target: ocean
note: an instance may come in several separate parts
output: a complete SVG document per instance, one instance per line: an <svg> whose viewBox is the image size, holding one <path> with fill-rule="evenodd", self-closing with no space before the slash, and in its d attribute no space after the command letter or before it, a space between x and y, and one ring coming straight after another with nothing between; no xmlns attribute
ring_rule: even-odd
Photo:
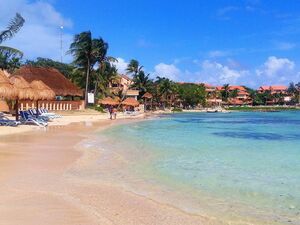
<svg viewBox="0 0 300 225"><path fill-rule="evenodd" d="M100 146L105 153L103 158L98 162L104 164L111 159L110 153L121 162L121 166L97 173L99 177L110 177L111 181L116 180L126 188L137 193L172 205L188 212L203 215L214 218L220 218L220 222L236 224L300 224L300 113L296 111L287 111L285 112L244 112L222 113L182 113L166 115L156 119L145 120L140 122L120 125L105 130L98 133L94 145Z"/></svg>

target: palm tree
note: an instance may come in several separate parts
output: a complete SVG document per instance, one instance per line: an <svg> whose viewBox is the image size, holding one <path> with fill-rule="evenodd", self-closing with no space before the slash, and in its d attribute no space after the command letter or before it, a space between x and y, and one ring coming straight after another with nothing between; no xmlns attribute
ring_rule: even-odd
<svg viewBox="0 0 300 225"><path fill-rule="evenodd" d="M126 73L133 74L133 76L135 76L141 71L142 71L143 66L140 66L139 62L137 60L133 59L129 62L129 63L126 70L128 72Z"/></svg>
<svg viewBox="0 0 300 225"><path fill-rule="evenodd" d="M229 92L229 97L232 98L236 98L238 95L238 91L239 93L238 89L234 89L233 91Z"/></svg>
<svg viewBox="0 0 300 225"><path fill-rule="evenodd" d="M0 45L0 53L1 61L0 68L5 69L9 69L15 66L19 64L15 62L20 58L22 58L23 54L20 50L11 47L5 46ZM0 32L0 44L7 40L11 39L21 28L24 25L25 21L23 17L18 13L17 13L14 18L10 21L6 29L5 30Z"/></svg>
<svg viewBox="0 0 300 225"><path fill-rule="evenodd" d="M117 61L118 60L113 57L109 56L107 56L108 47L109 47L107 43L101 38L97 39L94 39L93 42L94 49L97 54L96 57L96 62L98 65L98 70L96 71L95 92L96 94L98 85L100 86L100 90L106 92L107 90L102 89L105 87L107 88L113 79L115 79L117 74L117 70L116 67L111 64L112 63ZM102 85L101 82L105 82Z"/></svg>
<svg viewBox="0 0 300 225"><path fill-rule="evenodd" d="M292 95L294 98L296 103L298 101L299 104L300 102L300 82L296 84L295 85L292 81L292 84L291 82L288 89L288 93Z"/></svg>
<svg viewBox="0 0 300 225"><path fill-rule="evenodd" d="M163 102L168 102L168 99L172 97L171 95L174 94L174 90L175 88L174 84L170 79L163 77L157 77L157 81L156 82L158 86L158 92L161 97L163 97ZM172 99L170 99L170 105L172 105Z"/></svg>
<svg viewBox="0 0 300 225"><path fill-rule="evenodd" d="M271 90L266 90L263 94L264 102L266 106L268 103L268 101L271 102L274 100L274 95L272 95Z"/></svg>
<svg viewBox="0 0 300 225"><path fill-rule="evenodd" d="M222 98L224 99L221 99L227 102L229 97L229 91L230 93L229 88L229 84L225 84L223 85Z"/></svg>
<svg viewBox="0 0 300 225"><path fill-rule="evenodd" d="M117 80L118 73L117 72L117 68L109 62L108 61L104 61L106 62L103 62L101 67L99 67L98 71L96 71L95 91L96 94L99 87L99 92L103 95L108 95L112 94L110 93L108 88L111 83Z"/></svg>
<svg viewBox="0 0 300 225"><path fill-rule="evenodd" d="M217 105L217 99L221 97L221 93L216 90L213 90L210 95L209 97L211 97L214 101L215 105ZM207 95L206 98L207 100Z"/></svg>
<svg viewBox="0 0 300 225"><path fill-rule="evenodd" d="M91 70L95 64L93 47L92 40L92 36L90 31L86 31L88 32L83 32L74 36L74 40L72 44L71 42L69 53L73 54L74 60L74 64L85 69L85 77L86 81L85 82L85 102L87 105L88 86L89 78Z"/></svg>
<svg viewBox="0 0 300 225"><path fill-rule="evenodd" d="M134 74L133 81L133 85L132 83L131 87L136 89L139 90L139 98L144 95L148 90L149 92L150 87L152 83L152 80L149 78L150 74L148 74L146 75L144 71L140 70L135 76Z"/></svg>
<svg viewBox="0 0 300 225"><path fill-rule="evenodd" d="M295 83L295 87L296 87L298 91L297 96L298 94L298 102L300 105L300 83L299 81L296 85Z"/></svg>
<svg viewBox="0 0 300 225"><path fill-rule="evenodd" d="M90 31L86 31L81 33L74 36L74 40L72 44L71 42L69 53L73 55L74 59L74 64L82 68L86 71L85 74L85 102L87 106L87 98L89 87L89 82L90 74L94 67L97 62L100 66L104 59L105 60L108 48L108 43L104 42L102 38L96 39L92 39L92 35Z"/></svg>

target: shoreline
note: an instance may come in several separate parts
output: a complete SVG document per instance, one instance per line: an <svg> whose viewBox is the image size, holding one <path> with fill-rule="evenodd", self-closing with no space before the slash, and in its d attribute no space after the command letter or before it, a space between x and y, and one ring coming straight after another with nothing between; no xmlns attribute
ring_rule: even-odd
<svg viewBox="0 0 300 225"><path fill-rule="evenodd" d="M66 126L50 126L46 133L38 130L11 135L1 136L0 165L0 179L2 184L0 192L3 198L0 204L0 225L20 224L20 220L23 225L42 224L131 224L208 224L207 219L197 215L191 215L176 208L139 195L108 183L91 184L80 179L75 181L65 176L68 171L83 158L87 157L86 163L89 167L90 162L95 160L94 155L85 154L86 150L81 151L75 146L98 130L122 123L128 123L138 121L138 119L122 119L115 121L107 120L89 124L81 123L73 123Z"/></svg>
<svg viewBox="0 0 300 225"><path fill-rule="evenodd" d="M104 143L98 142L96 148L91 141L98 137L98 133L117 125L134 123L155 118L157 114L144 114L137 117L121 118L112 121L106 118L88 121L75 123L71 122L60 126L54 125L48 127L45 131L38 129L13 135L0 136L0 180L3 184L0 188L0 195L5 196L0 204L0 225L21 224L27 225L36 224L64 224L69 225L78 224L123 224L156 224L160 225L175 224L199 225L214 224L222 225L227 224L257 224L244 219L227 221L223 216L185 209L183 198L173 198L177 201L168 201L168 197L176 197L176 193L166 193L164 189L159 189L161 185L155 186L129 180L131 187L111 174L118 173L120 177L126 175L123 170L127 165L119 165L122 160L115 160L104 152L111 151L110 155L117 157L123 157L112 149L106 149ZM199 202L204 208L213 205L213 201L203 202ZM152 188L159 192L151 194L145 194ZM99 176L99 173L106 173L109 178ZM134 160L130 157L124 160ZM133 174L130 178L136 178Z"/></svg>
<svg viewBox="0 0 300 225"><path fill-rule="evenodd" d="M60 115L64 116L61 118L57 118L52 121L48 123L48 127L40 127L33 125L20 125L16 127L4 126L0 126L0 137L2 136L11 135L15 135L26 132L37 131L41 131L46 130L50 127L65 126L69 125L73 123L78 123L82 122L89 123L101 121L110 121L109 119L109 115L105 113L100 113L95 111L89 112L79 112L73 111L75 112L65 112ZM142 118L148 116L146 113L142 113L133 116L121 114L119 114L117 120L128 119L133 119ZM10 119L14 119L15 118L9 117Z"/></svg>

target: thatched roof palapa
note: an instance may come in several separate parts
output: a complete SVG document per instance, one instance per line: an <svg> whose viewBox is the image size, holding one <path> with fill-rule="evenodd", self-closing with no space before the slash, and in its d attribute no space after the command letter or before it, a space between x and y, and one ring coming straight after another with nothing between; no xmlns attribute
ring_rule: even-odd
<svg viewBox="0 0 300 225"><path fill-rule="evenodd" d="M100 104L107 105L117 105L120 103L118 101L111 98L111 97L107 97L99 101Z"/></svg>
<svg viewBox="0 0 300 225"><path fill-rule="evenodd" d="M54 91L57 96L83 96L83 91L69 80L62 74L56 69L52 68L35 67L31 66L23 66L14 73L14 75L18 75L23 77L27 82L31 82L35 80L39 80L43 81L46 85Z"/></svg>
<svg viewBox="0 0 300 225"><path fill-rule="evenodd" d="M10 112L9 107L6 101L4 100L0 100L0 112Z"/></svg>
<svg viewBox="0 0 300 225"><path fill-rule="evenodd" d="M11 76L10 79L11 82L17 90L17 98L20 100L39 100L38 94L36 90L33 89L30 85L23 77L19 76L15 75L17 76Z"/></svg>
<svg viewBox="0 0 300 225"><path fill-rule="evenodd" d="M5 74L4 71L0 70L0 98L13 99L15 99L17 96L17 91L12 84L9 79Z"/></svg>
<svg viewBox="0 0 300 225"><path fill-rule="evenodd" d="M36 90L38 97L39 100L50 100L55 99L55 92L51 89L45 84L42 81L38 80L40 81L35 80L30 83L30 86L35 90Z"/></svg>
<svg viewBox="0 0 300 225"><path fill-rule="evenodd" d="M139 106L139 102L134 98L129 98L125 99L122 103L123 105L132 106L134 107Z"/></svg>
<svg viewBox="0 0 300 225"><path fill-rule="evenodd" d="M143 98L152 99L153 97L153 95L151 93L147 92L141 97Z"/></svg>

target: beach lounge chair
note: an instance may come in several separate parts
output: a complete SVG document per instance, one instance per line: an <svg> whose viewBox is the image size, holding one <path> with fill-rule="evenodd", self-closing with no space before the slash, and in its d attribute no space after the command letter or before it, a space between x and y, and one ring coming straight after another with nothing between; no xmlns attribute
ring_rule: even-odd
<svg viewBox="0 0 300 225"><path fill-rule="evenodd" d="M38 110L33 109L29 109L28 112L30 115L34 117L42 120L46 122L47 122L51 119L49 117L43 116L38 114L37 111Z"/></svg>
<svg viewBox="0 0 300 225"><path fill-rule="evenodd" d="M58 118L54 115L56 114L48 113L43 113L45 112L41 109L37 109L39 115L42 116L49 118L49 119L53 119Z"/></svg>
<svg viewBox="0 0 300 225"><path fill-rule="evenodd" d="M18 121L12 120L8 118L2 113L0 113L0 125L3 126L15 126L13 127L20 125L18 124L22 124Z"/></svg>
<svg viewBox="0 0 300 225"><path fill-rule="evenodd" d="M62 116L55 113L50 113L47 109L43 109L42 108L38 109L39 114L43 116L46 116L52 118L61 118Z"/></svg>
<svg viewBox="0 0 300 225"><path fill-rule="evenodd" d="M44 127L48 125L48 123L32 116L26 111L20 111L21 119L21 123L24 124L31 124L36 125L42 127Z"/></svg>

